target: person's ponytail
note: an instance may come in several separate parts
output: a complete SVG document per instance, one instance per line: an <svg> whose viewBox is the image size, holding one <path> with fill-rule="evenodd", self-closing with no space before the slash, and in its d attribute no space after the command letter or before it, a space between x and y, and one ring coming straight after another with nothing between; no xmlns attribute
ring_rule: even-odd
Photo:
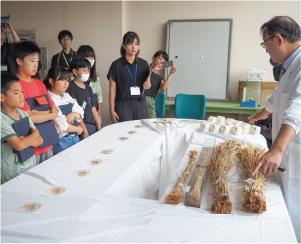
<svg viewBox="0 0 301 244"><path fill-rule="evenodd" d="M125 54L125 50L121 44L120 51L121 56L123 56L124 58Z"/></svg>
<svg viewBox="0 0 301 244"><path fill-rule="evenodd" d="M51 88L51 84L50 84L48 75L47 75L43 82L47 89L48 90L52 89Z"/></svg>

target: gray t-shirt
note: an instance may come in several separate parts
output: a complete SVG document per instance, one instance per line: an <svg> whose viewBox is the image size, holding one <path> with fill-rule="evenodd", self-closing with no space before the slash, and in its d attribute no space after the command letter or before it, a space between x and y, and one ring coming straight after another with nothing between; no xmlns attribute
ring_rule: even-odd
<svg viewBox="0 0 301 244"><path fill-rule="evenodd" d="M27 170L35 166L36 166L36 160L34 155L23 163L21 163L19 156L13 152L13 148L11 146L6 140L11 137L17 136L12 126L17 120L14 119L2 111L1 112L1 184L6 182L17 176ZM20 119L27 117L29 117L27 113L19 109L15 109L20 115ZM31 120L29 119L31 127L36 128Z"/></svg>

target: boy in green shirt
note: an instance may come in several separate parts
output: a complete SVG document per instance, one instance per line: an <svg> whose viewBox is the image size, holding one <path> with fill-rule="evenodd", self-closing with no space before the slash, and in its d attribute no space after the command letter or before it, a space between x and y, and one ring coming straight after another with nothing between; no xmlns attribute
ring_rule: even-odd
<svg viewBox="0 0 301 244"><path fill-rule="evenodd" d="M18 137L12 126L16 122L25 117L29 117L27 113L19 109L24 106L24 98L21 85L18 77L12 74L3 74L1 77L1 185L36 165L35 155L34 155L24 162L22 163L17 153L14 153L13 149L17 151L21 151L29 147L29 146L36 147L42 144L43 140L40 135L38 130L35 127L33 123L29 118L31 129L31 135L24 137Z"/></svg>

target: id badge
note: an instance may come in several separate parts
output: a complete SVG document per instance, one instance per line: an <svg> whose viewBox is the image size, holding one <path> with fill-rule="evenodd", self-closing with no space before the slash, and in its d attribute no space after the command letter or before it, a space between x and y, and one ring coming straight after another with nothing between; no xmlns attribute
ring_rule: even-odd
<svg viewBox="0 0 301 244"><path fill-rule="evenodd" d="M140 87L136 86L137 87L130 87L131 95L140 95Z"/></svg>
<svg viewBox="0 0 301 244"><path fill-rule="evenodd" d="M7 71L8 69L7 70L7 65L1 65L1 71Z"/></svg>
<svg viewBox="0 0 301 244"><path fill-rule="evenodd" d="M84 110L87 104L87 102L85 100L82 104L82 107Z"/></svg>

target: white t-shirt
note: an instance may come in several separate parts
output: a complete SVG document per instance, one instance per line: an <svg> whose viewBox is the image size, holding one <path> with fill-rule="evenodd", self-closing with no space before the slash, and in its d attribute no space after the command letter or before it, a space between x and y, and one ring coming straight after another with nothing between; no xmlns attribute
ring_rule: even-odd
<svg viewBox="0 0 301 244"><path fill-rule="evenodd" d="M64 92L62 97L55 94L50 91L48 91L51 98L60 111L54 121L55 126L58 134L60 138L61 138L69 133L66 131L69 125L66 119L66 116L62 114L61 110L59 108L59 106L68 104L73 103L72 112L76 112L80 114L81 115L81 119L76 119L77 122L79 122L83 119L84 115L84 111L82 107L78 105L77 101L71 97L68 93Z"/></svg>

